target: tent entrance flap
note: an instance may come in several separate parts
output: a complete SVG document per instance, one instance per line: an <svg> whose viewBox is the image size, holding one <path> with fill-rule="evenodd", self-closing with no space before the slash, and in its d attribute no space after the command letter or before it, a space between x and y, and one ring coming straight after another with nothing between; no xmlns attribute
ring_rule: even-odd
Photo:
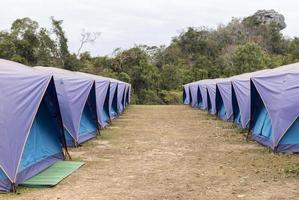
<svg viewBox="0 0 299 200"><path fill-rule="evenodd" d="M49 109L47 105L46 98L43 98L31 128L22 156L20 164L18 173L23 173L24 179L31 177L31 173L27 172L24 174L26 170L43 160L50 159L50 157L57 155L61 155L63 153L61 143L59 139L59 129L55 121L51 116ZM44 169L36 166L36 171L40 171ZM48 165L51 165L50 161Z"/></svg>
<svg viewBox="0 0 299 200"><path fill-rule="evenodd" d="M186 104L187 104L186 95L186 91L184 90L186 90L184 86L183 93L183 103Z"/></svg>
<svg viewBox="0 0 299 200"><path fill-rule="evenodd" d="M294 145L299 143L299 119L298 117L289 129L288 129L286 133L282 138L279 143L279 145Z"/></svg>
<svg viewBox="0 0 299 200"><path fill-rule="evenodd" d="M268 113L265 107L263 105L257 112L258 114L254 117L256 117L254 121L254 125L252 129L253 134L254 134L270 139L268 140L272 139L272 126L270 118Z"/></svg>
<svg viewBox="0 0 299 200"><path fill-rule="evenodd" d="M190 85L188 91L189 89L189 97L190 99L189 98L190 104L192 107L193 98L192 97L191 88Z"/></svg>
<svg viewBox="0 0 299 200"><path fill-rule="evenodd" d="M0 193L6 191L7 185L10 185L10 181L7 176L1 168L0 169Z"/></svg>
<svg viewBox="0 0 299 200"><path fill-rule="evenodd" d="M118 87L117 85L114 93L114 94L112 98L112 103L110 112L112 113L110 114L112 119L116 117L118 115L117 104L117 100L118 92L117 94Z"/></svg>
<svg viewBox="0 0 299 200"><path fill-rule="evenodd" d="M123 108L124 109L126 105L125 103L126 95L126 89L124 89L122 100Z"/></svg>
<svg viewBox="0 0 299 200"><path fill-rule="evenodd" d="M225 108L223 102L220 102L220 107L218 111L218 115L221 119L226 120L226 113Z"/></svg>
<svg viewBox="0 0 299 200"><path fill-rule="evenodd" d="M236 95L234 90L233 85L231 90L232 92L232 101L233 115L233 119L236 124L241 127L242 126L241 115L238 102L237 101Z"/></svg>
<svg viewBox="0 0 299 200"><path fill-rule="evenodd" d="M81 117L80 122L79 131L77 141L80 144L96 136L97 130L97 123L96 104L95 89L93 84L93 87L90 92L87 100L85 103Z"/></svg>
<svg viewBox="0 0 299 200"><path fill-rule="evenodd" d="M212 107L210 98L208 90L207 91L207 110L210 112L212 112Z"/></svg>
<svg viewBox="0 0 299 200"><path fill-rule="evenodd" d="M42 172L24 182L20 185L27 187L52 187L56 185L68 176L77 170L83 165L84 165L84 162L72 161L58 161L53 165L48 168Z"/></svg>
<svg viewBox="0 0 299 200"><path fill-rule="evenodd" d="M129 87L127 90L125 102L126 102L126 106L129 102Z"/></svg>
<svg viewBox="0 0 299 200"><path fill-rule="evenodd" d="M82 114L80 122L79 139L80 141L80 137L84 136L88 134L93 134L95 135L97 130L96 121L93 116L95 116L95 114L92 114L91 108L86 103Z"/></svg>
<svg viewBox="0 0 299 200"><path fill-rule="evenodd" d="M202 101L202 97L201 92L199 87L198 85L197 96L197 103L198 101L197 105L200 109L203 105Z"/></svg>
<svg viewBox="0 0 299 200"><path fill-rule="evenodd" d="M250 127L252 131L252 135L253 139L267 146L272 146L272 140L273 136L272 129L272 125L270 117L268 112L259 94L254 86L252 84L251 91L251 111L252 115L250 125Z"/></svg>
<svg viewBox="0 0 299 200"><path fill-rule="evenodd" d="M222 97L218 88L217 86L216 91L216 110L217 114L221 119L226 120L227 120L225 106L224 108L224 103Z"/></svg>
<svg viewBox="0 0 299 200"><path fill-rule="evenodd" d="M110 119L109 103L110 91L109 87L108 89L105 97L105 99L103 107L102 118L104 123L108 123Z"/></svg>
<svg viewBox="0 0 299 200"><path fill-rule="evenodd" d="M92 102L87 101L84 107L81 117L79 126L79 130L78 134L75 139L73 138L66 128L64 128L65 137L66 139L67 145L71 147L75 147L76 146L75 141L77 141L79 145L80 144L96 136L97 131L97 127L96 114L91 110L95 110L92 105L93 105Z"/></svg>

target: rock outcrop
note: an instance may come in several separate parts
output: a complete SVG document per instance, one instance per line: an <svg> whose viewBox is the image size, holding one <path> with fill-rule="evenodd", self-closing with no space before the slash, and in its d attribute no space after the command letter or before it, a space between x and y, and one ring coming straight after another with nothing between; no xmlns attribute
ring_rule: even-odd
<svg viewBox="0 0 299 200"><path fill-rule="evenodd" d="M286 25L284 16L281 14L272 9L270 10L259 10L253 15L260 23L269 24L273 22L277 23L279 27L281 30L287 27L286 26Z"/></svg>

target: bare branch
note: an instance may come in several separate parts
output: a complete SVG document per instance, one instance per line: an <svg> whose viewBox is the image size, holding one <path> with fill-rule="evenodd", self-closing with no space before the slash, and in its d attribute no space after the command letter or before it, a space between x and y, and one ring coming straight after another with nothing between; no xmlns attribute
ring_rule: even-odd
<svg viewBox="0 0 299 200"><path fill-rule="evenodd" d="M83 28L81 35L80 45L78 50L77 52L77 56L78 58L82 49L85 44L89 43L93 44L101 34L101 32L86 32Z"/></svg>

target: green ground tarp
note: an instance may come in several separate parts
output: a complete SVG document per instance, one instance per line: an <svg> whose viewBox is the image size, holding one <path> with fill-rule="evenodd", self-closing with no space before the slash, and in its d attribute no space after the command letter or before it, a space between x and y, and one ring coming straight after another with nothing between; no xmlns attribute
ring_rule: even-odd
<svg viewBox="0 0 299 200"><path fill-rule="evenodd" d="M65 178L78 169L83 165L84 165L84 162L72 161L58 161L53 165L48 168L42 172L33 177L29 179L21 185L27 187L52 187L56 185Z"/></svg>

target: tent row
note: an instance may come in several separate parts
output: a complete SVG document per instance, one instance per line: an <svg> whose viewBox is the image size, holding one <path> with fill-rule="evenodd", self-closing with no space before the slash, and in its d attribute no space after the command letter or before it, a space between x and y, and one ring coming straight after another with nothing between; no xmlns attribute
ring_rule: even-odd
<svg viewBox="0 0 299 200"><path fill-rule="evenodd" d="M57 68L47 67L29 67L21 64L6 60L0 59L0 146L0 191L10 191L15 190L16 186L20 184L44 170L58 161L63 160L69 156L67 147L77 147L86 141L93 138L115 118L123 112L126 107L130 102L131 94L131 85L127 83L113 79L79 72L73 72Z"/></svg>
<svg viewBox="0 0 299 200"><path fill-rule="evenodd" d="M217 116L223 120L236 123L240 128L249 130L251 139L252 139L276 152L299 152L299 63L296 63L272 69L268 69L221 79L212 79L202 80L190 83L183 86L183 98L184 104L189 104L193 107L208 111L209 113Z"/></svg>

